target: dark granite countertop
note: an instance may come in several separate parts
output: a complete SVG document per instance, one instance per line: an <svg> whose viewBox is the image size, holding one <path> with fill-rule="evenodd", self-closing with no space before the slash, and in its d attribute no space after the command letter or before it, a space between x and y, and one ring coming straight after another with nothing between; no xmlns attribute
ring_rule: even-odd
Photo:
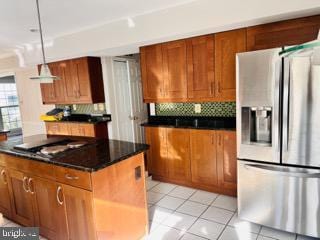
<svg viewBox="0 0 320 240"><path fill-rule="evenodd" d="M91 115L87 114L72 114L71 116L62 118L61 120L53 121L44 121L47 122L60 122L79 123L84 123L93 124L97 124L105 122L110 122L111 120L111 115L109 114L103 114L100 116Z"/></svg>
<svg viewBox="0 0 320 240"><path fill-rule="evenodd" d="M35 135L33 136L24 138L22 137L14 137L6 141L0 142L0 152L24 158L43 162L89 172L94 172L114 164L145 151L148 149L148 145L122 141L105 139L101 139L65 136L63 137L71 140L83 140L88 142L88 144L78 149L70 149L64 152L49 157L44 155L39 156L35 154L13 149L14 146L17 145L45 139L51 137L46 135Z"/></svg>
<svg viewBox="0 0 320 240"><path fill-rule="evenodd" d="M0 130L0 134L3 134L11 132L9 131L11 130L6 130L2 129L4 130Z"/></svg>
<svg viewBox="0 0 320 240"><path fill-rule="evenodd" d="M176 128L197 129L202 130L200 129L215 130L225 130L236 131L236 117L184 117L176 116L178 117L168 116L150 116L147 122L142 124L142 126L149 127L159 127Z"/></svg>

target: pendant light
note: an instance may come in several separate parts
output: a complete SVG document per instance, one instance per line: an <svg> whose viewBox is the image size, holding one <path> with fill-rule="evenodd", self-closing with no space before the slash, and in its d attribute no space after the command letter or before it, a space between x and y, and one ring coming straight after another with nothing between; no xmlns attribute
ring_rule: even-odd
<svg viewBox="0 0 320 240"><path fill-rule="evenodd" d="M46 62L44 47L43 37L42 30L41 20L40 15L39 4L39 0L36 0L37 13L38 19L39 29L41 44L42 56L43 62L40 68L40 72L39 76L29 78L33 80L38 80L42 83L52 83L54 79L55 80L59 80L60 79L56 76L54 76L52 75L48 65Z"/></svg>

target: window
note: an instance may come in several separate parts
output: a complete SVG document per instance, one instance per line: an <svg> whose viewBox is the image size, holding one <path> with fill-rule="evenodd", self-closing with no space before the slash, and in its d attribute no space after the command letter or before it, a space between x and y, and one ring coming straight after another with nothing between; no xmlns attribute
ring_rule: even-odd
<svg viewBox="0 0 320 240"><path fill-rule="evenodd" d="M1 77L0 80L0 123L1 121L0 125L1 129L16 130L20 130L21 132L21 118L19 108L19 104L16 86L15 81L13 76L10 76L6 77Z"/></svg>

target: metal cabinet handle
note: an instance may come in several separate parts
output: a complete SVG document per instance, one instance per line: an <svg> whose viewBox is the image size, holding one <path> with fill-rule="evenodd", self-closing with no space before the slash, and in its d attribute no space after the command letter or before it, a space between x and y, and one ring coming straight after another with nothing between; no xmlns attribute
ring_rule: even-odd
<svg viewBox="0 0 320 240"><path fill-rule="evenodd" d="M60 186L59 185L57 189L56 196L57 202L61 205L63 205L63 201L61 201L59 195L62 190L62 187Z"/></svg>
<svg viewBox="0 0 320 240"><path fill-rule="evenodd" d="M33 185L33 179L31 178L29 178L28 183L28 188L30 193L33 194L35 193ZM32 189L31 187L32 185Z"/></svg>
<svg viewBox="0 0 320 240"><path fill-rule="evenodd" d="M218 93L221 93L221 86L219 80L217 84L218 86Z"/></svg>
<svg viewBox="0 0 320 240"><path fill-rule="evenodd" d="M4 184L7 184L7 178L5 170L3 169L1 172L2 179Z"/></svg>
<svg viewBox="0 0 320 240"><path fill-rule="evenodd" d="M214 82L211 82L210 85L210 95L213 95L214 91Z"/></svg>
<svg viewBox="0 0 320 240"><path fill-rule="evenodd" d="M284 176L288 177L307 178L320 178L320 173L319 171L315 172L303 172L293 171L289 168L285 167L281 167L269 166L254 164L245 164L244 167L249 170L251 169L252 170L263 172L267 172L270 174Z"/></svg>
<svg viewBox="0 0 320 240"><path fill-rule="evenodd" d="M80 178L77 176L72 176L68 174L66 174L65 177L66 179L71 180L77 180Z"/></svg>
<svg viewBox="0 0 320 240"><path fill-rule="evenodd" d="M28 178L27 177L23 177L23 181L22 185L25 192L29 192L29 189L26 187L27 185Z"/></svg>

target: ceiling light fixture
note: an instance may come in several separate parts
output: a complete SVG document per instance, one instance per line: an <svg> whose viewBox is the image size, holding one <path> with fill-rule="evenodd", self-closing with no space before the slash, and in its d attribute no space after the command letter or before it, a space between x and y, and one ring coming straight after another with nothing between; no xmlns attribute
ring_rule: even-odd
<svg viewBox="0 0 320 240"><path fill-rule="evenodd" d="M130 17L127 18L128 27L130 28L134 28L135 27L135 23L133 19Z"/></svg>
<svg viewBox="0 0 320 240"><path fill-rule="evenodd" d="M44 47L43 37L42 30L41 20L40 15L39 4L39 0L36 0L37 14L38 19L39 29L41 44L42 56L43 60L43 64L41 65L40 72L39 76L29 78L33 80L38 80L42 83L52 83L54 79L55 80L59 80L60 79L56 76L54 76L52 75L48 65L46 62Z"/></svg>

